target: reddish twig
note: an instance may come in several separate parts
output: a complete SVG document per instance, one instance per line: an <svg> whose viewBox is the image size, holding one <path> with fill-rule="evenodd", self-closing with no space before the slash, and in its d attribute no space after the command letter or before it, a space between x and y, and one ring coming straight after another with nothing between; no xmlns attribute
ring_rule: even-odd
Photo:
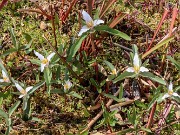
<svg viewBox="0 0 180 135"><path fill-rule="evenodd" d="M148 124L147 124L146 128L150 128L152 124L155 111L156 110L157 102L155 102L151 110L150 115L148 120ZM146 132L145 135L147 134Z"/></svg>
<svg viewBox="0 0 180 135"><path fill-rule="evenodd" d="M149 51L155 38L163 23L163 22L165 19L169 11L168 9L165 9L164 13L161 19L155 32L150 44L148 47L149 48L145 51Z"/></svg>
<svg viewBox="0 0 180 135"><path fill-rule="evenodd" d="M69 14L72 9L72 7L76 4L78 0L73 0L71 3L69 8L64 16L63 16L62 21L64 24Z"/></svg>
<svg viewBox="0 0 180 135"><path fill-rule="evenodd" d="M0 4L0 10L3 8L8 1L9 0L2 0L2 2Z"/></svg>
<svg viewBox="0 0 180 135"><path fill-rule="evenodd" d="M167 117L172 107L172 106L173 105L168 103L165 108L163 112L163 117L159 120L158 125L158 129L156 130L156 134L159 135L161 132L162 126L164 121Z"/></svg>

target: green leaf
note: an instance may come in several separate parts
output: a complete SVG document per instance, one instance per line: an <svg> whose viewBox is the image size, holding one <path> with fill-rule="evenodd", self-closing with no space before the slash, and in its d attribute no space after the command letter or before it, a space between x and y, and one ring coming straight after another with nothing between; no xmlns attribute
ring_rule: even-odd
<svg viewBox="0 0 180 135"><path fill-rule="evenodd" d="M50 92L53 94L65 94L63 90L59 89L52 89Z"/></svg>
<svg viewBox="0 0 180 135"><path fill-rule="evenodd" d="M165 39L162 41L161 41L148 51L147 52L143 54L142 59L143 59L154 51L161 47L162 46L166 44L175 38L173 37L175 36L170 36L172 37L169 37Z"/></svg>
<svg viewBox="0 0 180 135"><path fill-rule="evenodd" d="M149 72L140 72L140 74L139 75L150 79L164 85L166 85L166 82L161 78L157 76L156 76L153 74Z"/></svg>
<svg viewBox="0 0 180 135"><path fill-rule="evenodd" d="M8 114L7 116L6 112L4 112L1 108L0 110L0 116L5 117L3 118L8 119Z"/></svg>
<svg viewBox="0 0 180 135"><path fill-rule="evenodd" d="M32 117L31 121L32 120L33 121L40 122L42 120L36 117Z"/></svg>
<svg viewBox="0 0 180 135"><path fill-rule="evenodd" d="M140 107L144 109L148 108L147 107L144 103L138 100L136 100L135 103L138 107Z"/></svg>
<svg viewBox="0 0 180 135"><path fill-rule="evenodd" d="M6 131L5 134L5 135L9 135L11 130L12 130L12 127L10 126L8 126Z"/></svg>
<svg viewBox="0 0 180 135"><path fill-rule="evenodd" d="M148 110L151 109L151 108L153 105L157 100L159 96L159 94L155 95L153 99L151 101L148 106Z"/></svg>
<svg viewBox="0 0 180 135"><path fill-rule="evenodd" d="M126 78L131 77L132 78L136 76L136 74L131 72L125 72L127 71L124 72L115 79L114 78L113 83L115 83Z"/></svg>
<svg viewBox="0 0 180 135"><path fill-rule="evenodd" d="M102 93L104 96L112 99L118 102L122 101L116 97L115 96L110 94Z"/></svg>
<svg viewBox="0 0 180 135"><path fill-rule="evenodd" d="M27 96L26 98L23 98L23 114L22 119L25 121L27 121L31 119L31 107L30 100Z"/></svg>
<svg viewBox="0 0 180 135"><path fill-rule="evenodd" d="M136 116L136 109L134 105L133 107L132 120L133 124L135 124Z"/></svg>
<svg viewBox="0 0 180 135"><path fill-rule="evenodd" d="M86 37L87 35L87 33L83 34L80 38L80 40L79 38L75 44L71 46L68 56L67 60L70 61L71 61L72 57L74 57L76 53L79 49L81 46L81 44Z"/></svg>
<svg viewBox="0 0 180 135"><path fill-rule="evenodd" d="M93 128L96 129L97 129L105 124L105 120L104 117L101 121L100 119L100 123Z"/></svg>
<svg viewBox="0 0 180 135"><path fill-rule="evenodd" d="M45 67L44 72L44 78L47 85L50 85L52 75L48 67Z"/></svg>
<svg viewBox="0 0 180 135"><path fill-rule="evenodd" d="M67 93L70 95L77 98L82 99L82 97L77 93L73 91L69 92L71 93Z"/></svg>
<svg viewBox="0 0 180 135"><path fill-rule="evenodd" d="M123 85L122 82L119 88L120 89L119 94L119 99L122 99L123 97Z"/></svg>
<svg viewBox="0 0 180 135"><path fill-rule="evenodd" d="M92 78L90 78L90 81L92 84L93 85L97 88L99 89L100 87L98 83Z"/></svg>
<svg viewBox="0 0 180 135"><path fill-rule="evenodd" d="M180 73L180 63L179 63L170 56L167 56L167 57L176 67L179 71Z"/></svg>
<svg viewBox="0 0 180 135"><path fill-rule="evenodd" d="M1 57L9 55L9 54L17 51L17 49L16 48L12 48L10 49L9 49L2 54Z"/></svg>
<svg viewBox="0 0 180 135"><path fill-rule="evenodd" d="M94 29L98 31L103 31L108 33L122 38L126 40L130 41L131 39L128 35L118 30L114 29L111 28L105 25L100 25L102 26L96 26Z"/></svg>
<svg viewBox="0 0 180 135"><path fill-rule="evenodd" d="M33 64L41 65L41 61L37 59L30 59L30 60L32 63Z"/></svg>
<svg viewBox="0 0 180 135"><path fill-rule="evenodd" d="M104 63L109 67L111 71L114 69L116 68L112 65L113 64L108 61L104 60Z"/></svg>
<svg viewBox="0 0 180 135"><path fill-rule="evenodd" d="M12 113L16 110L19 105L21 101L17 101L11 108L10 106L8 113L9 117L11 117Z"/></svg>
<svg viewBox="0 0 180 135"><path fill-rule="evenodd" d="M139 129L147 132L152 133L150 129L143 127L142 127Z"/></svg>
<svg viewBox="0 0 180 135"><path fill-rule="evenodd" d="M1 59L0 60L0 69L4 71L6 74L7 75L8 75L7 72L6 68L5 68ZM1 71L0 70L0 72L1 72Z"/></svg>
<svg viewBox="0 0 180 135"><path fill-rule="evenodd" d="M56 80L60 80L61 74L61 66L58 66L56 73Z"/></svg>
<svg viewBox="0 0 180 135"><path fill-rule="evenodd" d="M16 39L13 28L11 26L10 30L10 34L11 36L12 42L14 46L18 51L19 47L19 46Z"/></svg>
<svg viewBox="0 0 180 135"><path fill-rule="evenodd" d="M44 86L44 83L46 82L42 81L40 82L34 86L33 87L28 93L28 94L32 94L35 90L39 89L43 84Z"/></svg>
<svg viewBox="0 0 180 135"><path fill-rule="evenodd" d="M23 35L27 42L29 43L32 39L30 35L28 33L22 32Z"/></svg>

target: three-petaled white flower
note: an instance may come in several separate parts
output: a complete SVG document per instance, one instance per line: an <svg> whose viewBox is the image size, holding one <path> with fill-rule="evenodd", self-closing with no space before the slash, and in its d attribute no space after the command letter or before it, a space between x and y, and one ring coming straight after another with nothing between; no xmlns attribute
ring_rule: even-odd
<svg viewBox="0 0 180 135"><path fill-rule="evenodd" d="M173 96L175 96L180 97L177 93L173 92L173 85L171 81L168 87L168 93L167 93L161 98L163 99Z"/></svg>
<svg viewBox="0 0 180 135"><path fill-rule="evenodd" d="M48 56L46 57L48 58L44 58L44 56L39 53L35 51L34 50L35 55L41 60L41 72L43 72L44 68L44 67L48 67L49 63L51 59L55 54L54 52L52 53Z"/></svg>
<svg viewBox="0 0 180 135"><path fill-rule="evenodd" d="M146 68L140 65L140 62L139 57L137 52L136 52L133 59L133 66L135 67L129 67L125 70L128 72L135 72L137 74L140 72L146 72L150 71Z"/></svg>
<svg viewBox="0 0 180 135"><path fill-rule="evenodd" d="M3 79L0 79L0 82L10 82L9 78L3 70L2 71L2 75Z"/></svg>
<svg viewBox="0 0 180 135"><path fill-rule="evenodd" d="M91 29L96 26L102 23L104 23L104 21L100 19L97 19L93 21L93 20L87 12L83 10L82 13L83 19L84 19L86 23L87 24L83 26L80 31L78 35L79 36L83 35L82 34L90 29Z"/></svg>
<svg viewBox="0 0 180 135"><path fill-rule="evenodd" d="M72 87L72 83L68 80L64 82L66 83L62 86L64 86L64 91L66 92Z"/></svg>
<svg viewBox="0 0 180 135"><path fill-rule="evenodd" d="M25 89L24 89L17 83L15 83L16 88L20 91L21 95L18 97L21 98L27 95L27 92L33 88L32 86L28 87Z"/></svg>

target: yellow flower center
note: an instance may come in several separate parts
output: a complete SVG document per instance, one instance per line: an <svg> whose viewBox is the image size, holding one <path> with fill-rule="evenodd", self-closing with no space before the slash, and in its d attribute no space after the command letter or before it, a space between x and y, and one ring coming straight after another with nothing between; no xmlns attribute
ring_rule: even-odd
<svg viewBox="0 0 180 135"><path fill-rule="evenodd" d="M22 93L20 94L26 95L27 94L26 90L22 89L20 92Z"/></svg>
<svg viewBox="0 0 180 135"><path fill-rule="evenodd" d="M135 73L139 73L140 67L138 66L134 66Z"/></svg>
<svg viewBox="0 0 180 135"><path fill-rule="evenodd" d="M46 58L41 61L43 65L44 64L47 64L48 62L48 60Z"/></svg>
<svg viewBox="0 0 180 135"><path fill-rule="evenodd" d="M173 94L173 91L172 90L168 90L168 94L171 95Z"/></svg>
<svg viewBox="0 0 180 135"><path fill-rule="evenodd" d="M116 75L117 74L116 69L113 69L112 72L113 75Z"/></svg>
<svg viewBox="0 0 180 135"><path fill-rule="evenodd" d="M5 77L3 78L4 82L9 82L9 81L8 77Z"/></svg>
<svg viewBox="0 0 180 135"><path fill-rule="evenodd" d="M94 26L94 22L92 21L88 22L86 24L88 28L92 28Z"/></svg>
<svg viewBox="0 0 180 135"><path fill-rule="evenodd" d="M69 89L69 85L67 84L65 84L64 87L65 90Z"/></svg>

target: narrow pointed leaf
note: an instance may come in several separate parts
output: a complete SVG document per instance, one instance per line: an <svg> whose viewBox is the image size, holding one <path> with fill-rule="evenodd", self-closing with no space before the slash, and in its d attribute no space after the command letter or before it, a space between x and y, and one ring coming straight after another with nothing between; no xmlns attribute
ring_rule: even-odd
<svg viewBox="0 0 180 135"><path fill-rule="evenodd" d="M114 100L118 102L122 101L116 97L115 96L110 94L102 93L104 96Z"/></svg>
<svg viewBox="0 0 180 135"><path fill-rule="evenodd" d="M148 78L161 84L166 85L166 82L161 78L157 76L156 76L153 74L149 72L141 72L140 75L144 77Z"/></svg>
<svg viewBox="0 0 180 135"><path fill-rule="evenodd" d="M44 83L46 82L42 81L40 82L34 86L33 87L28 93L31 94L36 90L40 88L43 84L44 86Z"/></svg>
<svg viewBox="0 0 180 135"><path fill-rule="evenodd" d="M10 30L10 34L11 36L12 42L14 46L18 51L19 47L19 46L16 39L13 28L11 26Z"/></svg>
<svg viewBox="0 0 180 135"><path fill-rule="evenodd" d="M12 113L16 110L19 105L21 101L17 101L12 107L11 106L8 112L9 117L11 117Z"/></svg>
<svg viewBox="0 0 180 135"><path fill-rule="evenodd" d="M112 70L116 68L112 65L113 64L108 61L104 60L104 63Z"/></svg>
<svg viewBox="0 0 180 135"><path fill-rule="evenodd" d="M73 58L81 46L81 44L86 37L87 35L87 33L83 34L80 38L80 40L79 38L75 44L71 46L68 56L68 60L69 62L72 58L72 56Z"/></svg>
<svg viewBox="0 0 180 135"><path fill-rule="evenodd" d="M0 116L4 117L6 119L8 118L8 114L7 116L6 112L4 112L1 108L0 110Z"/></svg>
<svg viewBox="0 0 180 135"><path fill-rule="evenodd" d="M77 93L73 91L69 92L71 93L67 93L70 95L77 98L82 99L81 95L80 95Z"/></svg>
<svg viewBox="0 0 180 135"><path fill-rule="evenodd" d="M176 67L179 71L180 73L180 63L179 63L170 56L167 56L167 57Z"/></svg>
<svg viewBox="0 0 180 135"><path fill-rule="evenodd" d="M108 33L122 38L126 40L130 41L131 39L128 35L118 30L114 29L111 28L105 25L100 25L102 26L98 26L94 28L95 30L99 31L103 31Z"/></svg>
<svg viewBox="0 0 180 135"><path fill-rule="evenodd" d="M3 55L2 53L1 57L6 56L12 53L17 51L17 49L15 48L11 48L3 52Z"/></svg>
<svg viewBox="0 0 180 135"><path fill-rule="evenodd" d="M136 74L131 72L123 72L122 74L117 77L117 78L113 80L113 83L115 83L126 78L131 77L132 78L136 76Z"/></svg>
<svg viewBox="0 0 180 135"><path fill-rule="evenodd" d="M161 41L148 51L142 55L142 60L144 58L156 50L162 46L166 44L175 38L173 37L175 36L170 36L172 37L169 37L165 39L162 41Z"/></svg>

